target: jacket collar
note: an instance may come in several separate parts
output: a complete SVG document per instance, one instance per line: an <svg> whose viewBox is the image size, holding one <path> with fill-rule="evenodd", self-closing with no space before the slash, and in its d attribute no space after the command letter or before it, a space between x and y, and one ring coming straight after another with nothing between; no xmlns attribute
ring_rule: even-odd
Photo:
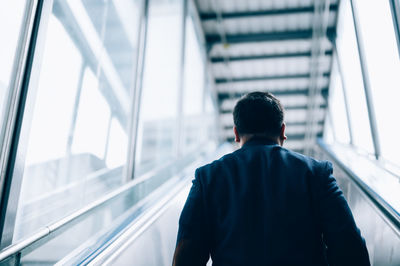
<svg viewBox="0 0 400 266"><path fill-rule="evenodd" d="M242 148L245 147L259 145L278 145L278 143L265 137L254 136L249 140L243 144Z"/></svg>

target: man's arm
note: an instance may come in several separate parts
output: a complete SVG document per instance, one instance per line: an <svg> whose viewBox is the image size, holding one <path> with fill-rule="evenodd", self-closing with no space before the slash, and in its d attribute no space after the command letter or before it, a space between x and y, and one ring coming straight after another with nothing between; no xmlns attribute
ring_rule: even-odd
<svg viewBox="0 0 400 266"><path fill-rule="evenodd" d="M179 220L179 227L176 248L173 261L173 266L192 265L206 265L209 258L209 250L207 240L207 230L205 222L206 217L205 216L204 204L202 188L200 181L200 177L199 170L196 169L195 178Z"/></svg>
<svg viewBox="0 0 400 266"><path fill-rule="evenodd" d="M336 183L336 181L332 174L333 171L331 163L326 163L318 174L320 182L319 193L319 214L324 240L327 246L327 254L329 265L363 265L370 265L368 253L365 241L362 237L360 231L357 227L350 209L342 192Z"/></svg>

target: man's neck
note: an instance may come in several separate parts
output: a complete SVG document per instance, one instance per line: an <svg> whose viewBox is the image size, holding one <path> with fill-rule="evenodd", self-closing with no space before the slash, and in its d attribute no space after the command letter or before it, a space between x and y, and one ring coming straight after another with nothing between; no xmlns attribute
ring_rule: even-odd
<svg viewBox="0 0 400 266"><path fill-rule="evenodd" d="M266 136L254 135L245 135L241 137L240 138L239 146L242 147L247 142L255 138L261 138L269 140L282 146L283 143L282 142L280 139L281 138L275 138Z"/></svg>

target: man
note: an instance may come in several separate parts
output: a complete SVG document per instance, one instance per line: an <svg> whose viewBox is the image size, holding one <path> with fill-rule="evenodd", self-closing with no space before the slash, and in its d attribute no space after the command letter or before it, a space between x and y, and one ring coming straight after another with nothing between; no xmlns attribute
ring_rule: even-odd
<svg viewBox="0 0 400 266"><path fill-rule="evenodd" d="M369 265L368 251L343 194L332 175L332 164L325 161L318 161L281 147L286 139L283 108L278 99L269 93L253 92L240 99L233 110L235 141L241 145L240 149L196 170L193 184L180 218L177 245L174 257L174 265L206 265L210 255L214 265Z"/></svg>

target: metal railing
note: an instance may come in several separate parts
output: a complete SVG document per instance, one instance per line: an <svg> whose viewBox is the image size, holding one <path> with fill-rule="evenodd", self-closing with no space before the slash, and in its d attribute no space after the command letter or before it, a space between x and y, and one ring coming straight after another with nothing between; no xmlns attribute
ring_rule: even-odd
<svg viewBox="0 0 400 266"><path fill-rule="evenodd" d="M351 169L337 156L335 152L330 149L330 147L321 140L318 140L318 145L325 154L338 166L344 171L349 178L363 193L370 200L373 205L381 215L388 223L397 235L400 237L400 214L389 204L377 193L369 186Z"/></svg>
<svg viewBox="0 0 400 266"><path fill-rule="evenodd" d="M29 237L19 242L4 249L0 253L0 263L6 259L20 254L21 253L27 254L48 242L63 232L75 225L89 216L112 200L128 192L132 189L150 179L171 166L176 162L171 161L159 167L147 172L139 177L120 187L101 198L76 211L60 220L44 227ZM199 159L183 168L180 172L184 172L189 168L193 168L194 165L199 163Z"/></svg>

